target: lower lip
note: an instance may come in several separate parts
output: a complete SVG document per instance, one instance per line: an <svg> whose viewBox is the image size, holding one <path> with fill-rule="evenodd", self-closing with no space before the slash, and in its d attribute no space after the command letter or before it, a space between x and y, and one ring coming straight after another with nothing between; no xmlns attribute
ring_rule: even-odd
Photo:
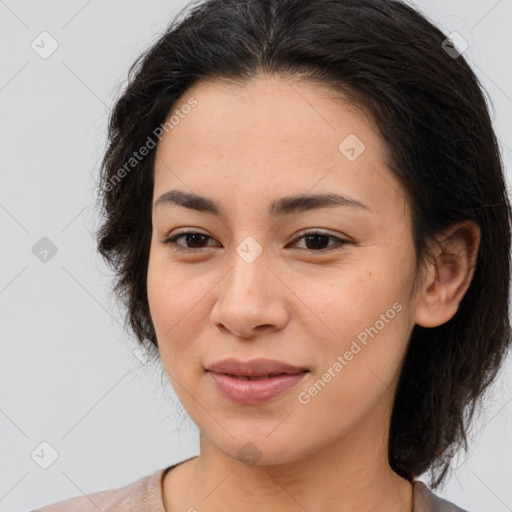
<svg viewBox="0 0 512 512"><path fill-rule="evenodd" d="M265 379L253 380L240 379L236 377L220 373L208 372L213 380L217 388L222 395L229 400L237 404L246 405L255 405L267 402L278 396L296 385L304 376L307 372L291 375L281 375Z"/></svg>

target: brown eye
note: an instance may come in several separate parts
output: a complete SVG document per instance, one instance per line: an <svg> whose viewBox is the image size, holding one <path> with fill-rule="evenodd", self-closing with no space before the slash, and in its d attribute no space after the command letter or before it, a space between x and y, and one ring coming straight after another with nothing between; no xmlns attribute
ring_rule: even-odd
<svg viewBox="0 0 512 512"><path fill-rule="evenodd" d="M191 232L184 232L169 238L162 243L174 245L174 248L178 250L188 250L192 251L208 247L203 244L209 239L211 239L211 237L202 233L190 231ZM186 246L176 242L179 240L183 238Z"/></svg>
<svg viewBox="0 0 512 512"><path fill-rule="evenodd" d="M299 237L295 239L294 243L303 239L305 244L305 249L310 251L317 252L329 252L346 244L351 242L327 233L321 232L311 231L313 232L306 233ZM329 247L329 240L334 240L338 242L337 244L333 244Z"/></svg>
<svg viewBox="0 0 512 512"><path fill-rule="evenodd" d="M294 240L295 245L298 241L305 240L305 247L301 248L311 252L329 252L340 248L344 245L351 242L324 232L313 231L304 234ZM172 245L172 248L179 251L192 252L198 251L202 249L212 247L204 244L210 239L213 240L210 236L199 232L190 231L183 232L167 239L162 243ZM330 240L338 241L336 243L329 245ZM177 243L183 238L184 243Z"/></svg>

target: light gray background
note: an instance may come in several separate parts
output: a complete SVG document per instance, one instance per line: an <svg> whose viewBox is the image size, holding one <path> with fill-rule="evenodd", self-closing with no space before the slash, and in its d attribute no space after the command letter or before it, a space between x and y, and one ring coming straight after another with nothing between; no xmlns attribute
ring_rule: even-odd
<svg viewBox="0 0 512 512"><path fill-rule="evenodd" d="M198 453L198 430L183 413L159 365L142 365L132 352L135 344L123 328L122 314L109 291L110 274L96 254L92 235L98 219L94 207L93 187L104 145L108 110L134 59L160 36L176 13L187 4L181 0L141 2L116 0L29 1L9 0L0 3L0 115L1 160L0 215L1 237L0 293L1 321L0 400L0 511L25 511L77 495L123 486L149 473ZM512 0L422 0L414 3L448 34L455 29L471 44L465 54L491 97L495 111L494 118L510 182L512 121L511 21ZM437 493L474 512L503 512L512 510L512 415L511 366L510 358L488 400L486 410L474 427L469 457L454 471L448 485ZM30 46L43 30L49 32L60 47L44 60ZM42 237L50 238L58 252L44 264L31 251ZM35 451L49 457L50 450L40 446L46 440L59 454L48 470L39 467L45 457L30 456Z"/></svg>

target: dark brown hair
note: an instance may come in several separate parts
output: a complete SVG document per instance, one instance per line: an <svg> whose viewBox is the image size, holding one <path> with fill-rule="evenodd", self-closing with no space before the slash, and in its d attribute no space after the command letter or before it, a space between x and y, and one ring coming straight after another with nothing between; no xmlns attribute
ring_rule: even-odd
<svg viewBox="0 0 512 512"><path fill-rule="evenodd" d="M442 484L450 464L443 451L455 442L467 449L467 432L478 403L495 378L510 345L511 331L508 314L510 275L510 205L504 179L501 156L481 85L465 59L446 43L447 36L411 6L392 0L209 0L192 7L184 18L177 17L165 32L130 68L128 82L110 114L108 149L103 159L98 189L103 217L97 236L99 250L116 274L115 291L127 309L126 319L139 341L148 340L156 347L157 342L149 311L146 280L151 234L151 211L155 149L128 171L125 164L165 120L178 99L196 82L219 78L242 84L263 73L302 79L331 87L373 116L388 151L388 165L402 185L412 210L413 237L418 268L428 255L428 241L457 221L475 220L482 234L474 277L453 319L433 329L414 325L394 404L389 435L389 463L394 471L409 480L431 469L431 486Z"/></svg>

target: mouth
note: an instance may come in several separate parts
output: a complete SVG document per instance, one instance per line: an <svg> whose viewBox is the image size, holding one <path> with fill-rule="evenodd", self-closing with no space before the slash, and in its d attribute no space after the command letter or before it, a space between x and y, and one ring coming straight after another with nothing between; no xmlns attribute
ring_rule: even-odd
<svg viewBox="0 0 512 512"><path fill-rule="evenodd" d="M280 373L272 374L257 376L253 376L239 375L226 373L222 373L221 375L225 375L242 380L262 380L280 376L283 375L295 375L297 374Z"/></svg>
<svg viewBox="0 0 512 512"><path fill-rule="evenodd" d="M206 370L220 395L237 405L255 405L265 403L276 398L297 385L310 370L272 360L259 359L246 362L230 359L210 365Z"/></svg>
<svg viewBox="0 0 512 512"><path fill-rule="evenodd" d="M270 378L282 375L296 375L310 370L308 368L296 366L276 360L260 358L246 361L231 358L218 361L213 363L206 368L207 371L237 377L251 379L259 379Z"/></svg>

